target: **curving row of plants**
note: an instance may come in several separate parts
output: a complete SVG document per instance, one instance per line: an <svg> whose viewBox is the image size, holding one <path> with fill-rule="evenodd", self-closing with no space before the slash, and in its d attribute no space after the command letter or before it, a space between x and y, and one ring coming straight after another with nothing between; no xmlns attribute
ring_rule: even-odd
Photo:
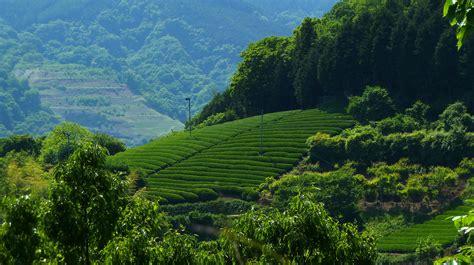
<svg viewBox="0 0 474 265"><path fill-rule="evenodd" d="M182 190L184 186L178 187L172 182L179 181L179 185L190 185L185 191L189 190L205 181L209 188L216 192L215 197L222 196L255 196L256 194L251 187L256 187L268 177L274 177L283 173L292 168L307 150L306 143L307 137L317 131L324 130L330 133L335 133L352 124L351 120L346 116L325 113L317 110L310 110L296 113L273 122L265 123L263 130L259 127L245 132L222 143L213 146L183 161L152 175L148 178L151 196L164 198L169 202L182 202L196 200L195 196L183 196ZM178 191L172 196L168 193L153 190L152 186L166 187ZM209 199L208 194L197 193L199 200Z"/></svg>
<svg viewBox="0 0 474 265"><path fill-rule="evenodd" d="M407 252L414 252L419 244L419 241L430 237L435 241L444 246L451 244L456 238L458 234L457 230L453 225L453 223L450 217L468 214L471 207L466 205L461 205L452 210L446 211L432 219L420 224L401 229L387 236L380 239L378 243L378 250L382 252L402 253Z"/></svg>
<svg viewBox="0 0 474 265"><path fill-rule="evenodd" d="M307 151L306 139L316 132L324 132L330 134L338 133L354 123L349 116L338 114L332 114L315 109L273 113L264 116L263 129L260 125L262 117L255 117L203 128L195 131L191 137L184 132L157 140L148 145L128 151L113 158L125 161L132 167L142 168L149 175L146 179L148 196L163 203L179 203L211 200L222 196L227 197L255 198L257 193L254 189L268 177L275 177L289 171L302 157ZM186 145L193 139L195 145L192 149ZM189 148L188 153L182 153L185 148ZM167 153L174 155L168 158Z"/></svg>
<svg viewBox="0 0 474 265"><path fill-rule="evenodd" d="M253 129L260 125L261 121L261 117L253 117L210 127L206 127L194 130L190 136L188 131L176 132L172 132L167 136L154 140L147 144L118 154L110 158L108 162L114 165L126 164L132 168L139 168L148 174L167 167L196 154L210 147L221 143L246 131ZM279 119L288 115L292 115L296 111L288 111L265 115L264 119L264 123Z"/></svg>

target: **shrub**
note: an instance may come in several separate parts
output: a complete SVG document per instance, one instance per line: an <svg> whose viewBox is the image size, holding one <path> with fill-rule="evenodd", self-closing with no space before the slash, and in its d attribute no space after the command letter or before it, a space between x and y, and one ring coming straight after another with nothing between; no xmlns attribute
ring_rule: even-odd
<svg viewBox="0 0 474 265"><path fill-rule="evenodd" d="M429 109L430 111L430 106L420 101L416 101L413 105L405 110L405 114L410 117L414 118L418 123L423 124L427 123L428 115Z"/></svg>
<svg viewBox="0 0 474 265"><path fill-rule="evenodd" d="M460 162L460 163L456 170L460 177L465 179L470 178L474 175L474 158L469 158L471 159L465 158Z"/></svg>
<svg viewBox="0 0 474 265"><path fill-rule="evenodd" d="M384 162L378 163L366 169L368 174L375 177L379 177L388 174L398 174L400 182L405 183L408 179L411 174L419 173L425 170L420 165L414 164L410 164L408 159L401 159L396 163L391 165Z"/></svg>
<svg viewBox="0 0 474 265"><path fill-rule="evenodd" d="M229 109L224 112L217 113L208 117L201 123L196 126L196 128L202 128L208 126L215 125L230 121L236 120L238 117L234 110ZM187 126L189 126L188 123Z"/></svg>
<svg viewBox="0 0 474 265"><path fill-rule="evenodd" d="M455 165L467 155L468 151L467 147L470 143L466 142L469 140L463 132L457 131L443 132L445 131L428 131L420 143L422 151L421 159L420 163L425 163L445 165Z"/></svg>
<svg viewBox="0 0 474 265"><path fill-rule="evenodd" d="M420 144L425 136L425 131L417 131L410 133L399 133L391 134L383 138L387 148L384 149L385 153L384 157L386 161L390 162L394 162L402 158L409 158L413 160L422 160L422 150Z"/></svg>
<svg viewBox="0 0 474 265"><path fill-rule="evenodd" d="M107 149L109 155L114 155L120 152L126 151L126 147L124 143L118 139L115 138L109 135L101 133L97 133L93 135L92 140L103 147Z"/></svg>
<svg viewBox="0 0 474 265"><path fill-rule="evenodd" d="M459 175L457 171L444 167L434 167L426 168L416 164L410 164L407 159L403 159L392 165L385 163L379 163L366 169L368 179L365 183L361 182L364 186L363 193L366 200L372 202L377 199L383 201L399 201L420 202L424 200L430 201L435 200L445 201L448 196L452 196L449 190L457 187Z"/></svg>
<svg viewBox="0 0 474 265"><path fill-rule="evenodd" d="M218 196L218 194L213 190L208 188L198 189L197 193L199 197L199 199L203 201L216 199Z"/></svg>
<svg viewBox="0 0 474 265"><path fill-rule="evenodd" d="M35 156L39 155L41 148L41 141L38 139L36 139L29 135L15 135L9 137L5 139L0 139L0 157L5 156L9 152L13 151L18 152L26 152L31 155Z"/></svg>
<svg viewBox="0 0 474 265"><path fill-rule="evenodd" d="M438 128L446 131L455 130L463 130L472 131L474 128L474 118L467 112L467 108L464 104L460 102L456 102L456 103L449 105L443 112L439 117L438 124Z"/></svg>
<svg viewBox="0 0 474 265"><path fill-rule="evenodd" d="M345 142L343 138L337 137L332 137L328 134L324 133L317 133L316 135L309 138L308 141L309 145L312 147L310 153L310 158L311 162L322 161L328 163L333 163L338 161L344 158L345 148Z"/></svg>
<svg viewBox="0 0 474 265"><path fill-rule="evenodd" d="M384 161L394 163L402 158L408 158L410 161L424 165L444 165L455 166L465 157L471 157L474 153L474 134L457 131L436 131L420 130L407 133L395 133L383 136L376 128L368 126L360 126L345 131L340 135L332 137L320 134L311 138L309 142L311 146L310 153L311 162L326 161L325 157L330 158L332 163L340 163L344 158L368 165L369 163ZM340 147L344 142L344 148Z"/></svg>
<svg viewBox="0 0 474 265"><path fill-rule="evenodd" d="M359 161L375 161L380 160L384 157L383 154L385 150L383 138L379 131L371 127L367 126L361 126L353 129L346 139L345 148L347 157L352 160Z"/></svg>
<svg viewBox="0 0 474 265"><path fill-rule="evenodd" d="M462 194L462 199L468 200L474 198L474 178L472 178L468 180L467 185Z"/></svg>
<svg viewBox="0 0 474 265"><path fill-rule="evenodd" d="M259 195L258 191L253 188L245 188L244 190L243 188L242 194L241 196L243 200L250 201L256 201L258 199Z"/></svg>
<svg viewBox="0 0 474 265"><path fill-rule="evenodd" d="M441 245L430 237L427 238L419 241L418 246L415 251L416 259L417 261L422 262L426 264L429 264L442 254L442 250Z"/></svg>
<svg viewBox="0 0 474 265"><path fill-rule="evenodd" d="M315 200L324 203L325 207L334 217L348 221L352 221L357 218L358 209L356 203L362 197L363 177L355 174L355 169L348 165L337 170L324 173L308 172L301 175L288 175L278 180L271 182L268 186L269 191L273 194L273 205L279 207L287 204L289 199L303 193L313 195Z"/></svg>
<svg viewBox="0 0 474 265"><path fill-rule="evenodd" d="M396 133L400 132L401 133L412 132L416 130L422 129L421 124L414 118L406 115L398 114L393 117L386 118L376 123L376 127L382 134L387 135L392 133Z"/></svg>
<svg viewBox="0 0 474 265"><path fill-rule="evenodd" d="M376 121L388 117L394 113L395 109L393 101L389 95L388 91L384 88L378 87L373 87L367 86L362 95L363 96L356 96L349 98L349 103L347 108L347 112L352 115L358 120L365 123L369 121Z"/></svg>
<svg viewBox="0 0 474 265"><path fill-rule="evenodd" d="M393 173L391 174L385 174L376 178L369 182L372 189L376 191L377 197L380 201L400 201L399 194L399 178L400 180L399 174ZM373 196L372 194L369 195Z"/></svg>

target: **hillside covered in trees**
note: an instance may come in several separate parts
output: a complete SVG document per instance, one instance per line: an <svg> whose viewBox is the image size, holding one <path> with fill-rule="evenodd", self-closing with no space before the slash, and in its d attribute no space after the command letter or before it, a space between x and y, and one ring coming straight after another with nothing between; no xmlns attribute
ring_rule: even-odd
<svg viewBox="0 0 474 265"><path fill-rule="evenodd" d="M360 94L367 85L377 85L386 87L400 106L406 107L418 100L430 103L435 111L440 111L449 103L462 99L470 110L474 109L473 95L474 83L474 41L467 37L459 53L456 47L456 33L447 19L442 17L444 1L432 0L403 1L399 0L375 1L364 1L348 0L337 4L331 11L322 18L307 18L295 31L292 37L269 37L255 43L242 53L243 60L239 65L228 89L214 98L195 119L193 123L200 123L215 114L243 117L259 114L262 110L266 112L312 107L330 102L343 102L350 96Z"/></svg>
<svg viewBox="0 0 474 265"><path fill-rule="evenodd" d="M3 79L26 79L46 103L44 107L51 107L52 115L46 115L40 124L20 125L25 120L14 112L14 107L0 108L2 116L11 120L8 124L2 120L2 136L11 133L42 133L51 120L69 120L83 124L91 129L109 133L115 133L109 127L98 128L74 118L78 113L65 115L62 106L47 100L50 95L64 97L77 95L79 93L63 93L62 88L97 88L89 97L99 97L103 83L125 84L134 94L145 97L146 103L143 107L145 113L158 112L177 120L184 121L188 112L183 98L192 96L194 113L199 111L215 93L224 90L239 60L238 54L250 43L268 35L290 35L293 28L306 16L320 16L332 6L335 1L298 0L291 4L274 4L268 1L226 0L211 0L201 1L187 0L173 1L169 0L105 1L67 1L0 0L0 70ZM89 119L102 119L111 126L117 123L116 118L120 119L120 112L130 113L129 109L117 109L114 115L95 108ZM174 127L180 129L179 122L162 121L158 118L141 127L152 126L157 123L163 123L163 128L155 128L156 136L167 132ZM20 96L9 92L13 89L2 84L3 91L18 100ZM69 104L72 112L79 108L84 108L84 104ZM133 142L119 134L115 134L130 143L137 145L141 140ZM132 133L128 137L142 138ZM86 116L90 109L80 113Z"/></svg>
<svg viewBox="0 0 474 265"><path fill-rule="evenodd" d="M0 264L360 264L375 265L414 264L441 265L474 264L474 115L472 97L472 34L474 30L474 2L470 0L383 0L346 0L338 4L321 19L306 18L291 37L269 37L248 46L227 90L213 99L185 130L175 131L138 147L128 148L120 139L68 122L60 123L43 136L13 135L0 140ZM77 95L65 101L72 107L80 105L100 108L113 117L125 117L114 105L132 106L138 115L148 115L144 98L131 92L132 86L118 83L122 77L115 69L56 63L42 69L14 68L14 75L1 74L0 84L4 90L0 108L13 110L0 129L7 130L37 120L45 131L57 121L47 119L64 106L54 103L59 96L74 91ZM276 3L267 12L274 12L276 19L289 21L285 3ZM70 12L100 6L101 2L84 1L71 6ZM78 118L101 125L103 120L79 113ZM91 97L88 93L100 89L103 97ZM47 108L40 103L44 94L51 105ZM18 27L33 18L18 18ZM301 9L308 1L298 1L293 4ZM122 90L127 97L113 97ZM49 2L48 11L58 2ZM122 130L121 126L111 125L114 130ZM258 0L256 5L270 2Z"/></svg>

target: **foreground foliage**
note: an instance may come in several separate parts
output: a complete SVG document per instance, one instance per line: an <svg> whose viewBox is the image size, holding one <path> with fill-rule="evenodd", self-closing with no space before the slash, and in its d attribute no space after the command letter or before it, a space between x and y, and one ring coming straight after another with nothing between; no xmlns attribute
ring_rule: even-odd
<svg viewBox="0 0 474 265"><path fill-rule="evenodd" d="M292 198L288 208L283 211L269 209L246 213L237 220L232 228L224 232L225 244L229 249L235 248L234 262L267 264L373 264L377 254L375 246L375 240L370 234L358 232L356 227L351 224L339 224L328 215L321 204L315 203L304 196L297 196Z"/></svg>
<svg viewBox="0 0 474 265"><path fill-rule="evenodd" d="M107 172L104 166L106 157L105 150L98 145L85 143L77 150L65 164L61 164L55 169L53 182L51 184L49 199L43 217L46 234L59 245L63 252L66 263L88 263L96 258L99 252L111 238L115 224L120 215L120 210L124 203L125 185L118 177Z"/></svg>
<svg viewBox="0 0 474 265"><path fill-rule="evenodd" d="M443 12L444 16L451 20L451 25L457 26L456 35L458 42L458 48L461 48L466 37L473 32L474 28L474 2L471 0L465 0L455 1L447 0L445 3Z"/></svg>
<svg viewBox="0 0 474 265"><path fill-rule="evenodd" d="M373 263L376 256L375 239L367 233L360 233L352 224L340 224L329 216L321 205L304 196L293 197L285 210L272 209L252 210L237 219L232 226L223 233L217 241L199 242L196 236L188 235L172 228L169 220L157 204L142 197L140 192L132 196L127 193L127 184L120 175L113 174L105 167L106 151L99 145L89 142L80 143L69 158L55 168L47 199L13 194L2 200L4 222L0 230L0 262L7 264L42 262L51 263L86 264L96 263L113 264L117 263L134 264L207 264L244 263L271 263L284 262L293 263L310 262L314 264L343 263Z"/></svg>

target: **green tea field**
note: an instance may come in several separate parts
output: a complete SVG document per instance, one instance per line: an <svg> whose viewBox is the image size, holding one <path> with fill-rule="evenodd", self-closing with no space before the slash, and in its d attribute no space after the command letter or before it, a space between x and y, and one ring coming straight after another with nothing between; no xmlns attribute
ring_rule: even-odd
<svg viewBox="0 0 474 265"><path fill-rule="evenodd" d="M132 168L139 168L146 172L147 193L150 198L159 200L163 203L174 203L210 200L222 196L240 196L244 194L265 181L266 177L276 177L290 170L303 157L307 150L306 139L317 132L336 133L353 124L352 119L347 115L328 113L318 110L295 110L264 115L262 124L262 117L258 116L194 130L191 137L188 132L179 132L156 140L146 145L126 151L111 158L111 163L126 163Z"/></svg>
<svg viewBox="0 0 474 265"><path fill-rule="evenodd" d="M38 90L42 102L50 108L59 120L66 120L80 124L95 132L101 132L109 134L121 139L129 146L136 146L141 145L154 137L167 134L171 130L180 130L184 127L181 122L156 111L148 106L144 97L135 93L131 88L120 82L112 74L96 69L88 69L75 65L45 65L40 68L18 70L18 75L29 80L30 85Z"/></svg>
<svg viewBox="0 0 474 265"><path fill-rule="evenodd" d="M450 217L454 216L465 215L473 207L465 205L461 205L454 209L446 211L432 219L420 224L415 225L410 227L404 228L380 239L378 243L378 249L382 252L396 253L413 252L416 250L419 240L430 237L439 243L443 246L446 246L453 243L458 233Z"/></svg>

